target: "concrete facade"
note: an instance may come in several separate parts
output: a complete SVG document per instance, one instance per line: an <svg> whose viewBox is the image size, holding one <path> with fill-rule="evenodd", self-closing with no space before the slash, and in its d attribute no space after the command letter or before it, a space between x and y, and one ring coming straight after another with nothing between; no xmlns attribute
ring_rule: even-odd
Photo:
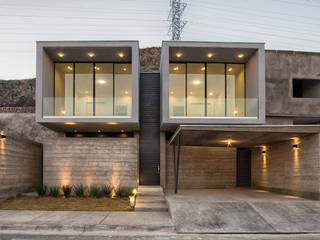
<svg viewBox="0 0 320 240"><path fill-rule="evenodd" d="M261 152L263 148L252 148L252 187L261 188L277 192L296 195L314 199L320 199L320 155L319 134L313 134L296 140L295 140L299 147L299 149L294 150L292 141L289 141L267 145L264 146L266 153L264 156Z"/></svg>
<svg viewBox="0 0 320 240"><path fill-rule="evenodd" d="M44 155L43 166L44 184L50 185L79 184L87 185L96 184L110 184L114 186L123 186L136 187L138 176L138 137L136 133L135 136L130 138L71 138L59 137L55 139L49 140L44 143Z"/></svg>
<svg viewBox="0 0 320 240"><path fill-rule="evenodd" d="M179 176L179 189L212 188L231 188L236 186L236 148L214 147L186 146L181 146L181 154ZM174 185L172 150L172 146L167 144L166 149L166 189L173 189Z"/></svg>
<svg viewBox="0 0 320 240"><path fill-rule="evenodd" d="M24 140L20 138L16 138L9 136L4 140L0 140L0 199L5 198L12 197L27 191L33 190L42 183L42 145L28 140Z"/></svg>

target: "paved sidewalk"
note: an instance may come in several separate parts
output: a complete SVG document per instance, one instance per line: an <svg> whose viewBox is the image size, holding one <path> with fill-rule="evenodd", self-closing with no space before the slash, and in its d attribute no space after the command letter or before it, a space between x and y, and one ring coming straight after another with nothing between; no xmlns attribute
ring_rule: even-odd
<svg viewBox="0 0 320 240"><path fill-rule="evenodd" d="M82 231L80 232L93 231L124 230L125 231L147 231L168 232L172 232L174 228L169 215L167 212L99 212L62 211L24 211L2 210L0 212L0 230L57 230L61 231L65 230Z"/></svg>

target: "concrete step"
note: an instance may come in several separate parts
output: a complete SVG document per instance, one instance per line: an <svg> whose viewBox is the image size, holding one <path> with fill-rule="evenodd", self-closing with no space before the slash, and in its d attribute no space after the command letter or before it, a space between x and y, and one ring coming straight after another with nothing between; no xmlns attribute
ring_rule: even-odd
<svg viewBox="0 0 320 240"><path fill-rule="evenodd" d="M135 211L140 212L166 212L168 211L168 207L166 203L157 203L159 202L153 203L145 203L139 202L137 201L135 209Z"/></svg>
<svg viewBox="0 0 320 240"><path fill-rule="evenodd" d="M140 203L166 203L165 197L163 196L146 195L142 195L138 194L137 197L137 201Z"/></svg>
<svg viewBox="0 0 320 240"><path fill-rule="evenodd" d="M163 190L161 186L141 186L141 184L138 188L138 192L159 192L163 193Z"/></svg>

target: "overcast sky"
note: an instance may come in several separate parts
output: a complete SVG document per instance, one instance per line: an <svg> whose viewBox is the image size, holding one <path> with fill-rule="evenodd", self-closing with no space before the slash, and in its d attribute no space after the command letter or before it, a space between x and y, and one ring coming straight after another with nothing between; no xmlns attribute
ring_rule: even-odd
<svg viewBox="0 0 320 240"><path fill-rule="evenodd" d="M0 71L0 79L18 79L35 77L35 41L40 40L140 40L140 47L160 46L162 40L169 40L167 18L169 10L169 0L49 0L0 0L0 54L1 58ZM266 49L278 49L320 52L320 0L184 0L188 4L184 16L188 22L183 33L182 40L215 41L266 42Z"/></svg>

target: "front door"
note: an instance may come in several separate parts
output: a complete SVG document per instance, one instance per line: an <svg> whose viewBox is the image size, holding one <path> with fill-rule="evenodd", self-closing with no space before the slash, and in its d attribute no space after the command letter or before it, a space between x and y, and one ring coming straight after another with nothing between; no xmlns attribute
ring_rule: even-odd
<svg viewBox="0 0 320 240"><path fill-rule="evenodd" d="M239 148L237 150L237 187L247 187L251 186L251 149Z"/></svg>

